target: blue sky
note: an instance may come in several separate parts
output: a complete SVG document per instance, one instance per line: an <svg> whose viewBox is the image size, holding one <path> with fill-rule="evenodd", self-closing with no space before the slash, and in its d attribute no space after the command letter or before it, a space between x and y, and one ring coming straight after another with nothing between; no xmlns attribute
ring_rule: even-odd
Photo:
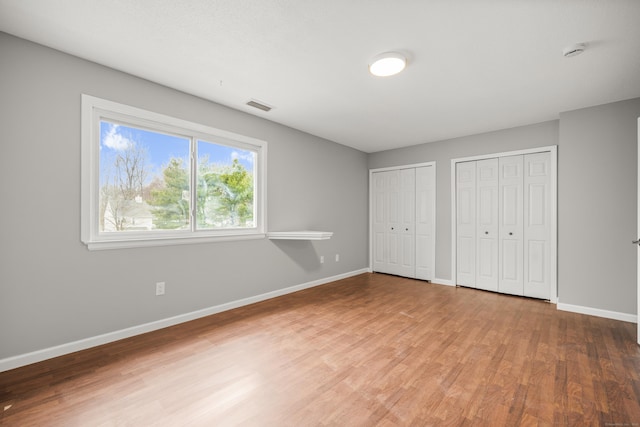
<svg viewBox="0 0 640 427"><path fill-rule="evenodd" d="M100 147L101 159L107 159L128 148L133 144L145 147L147 151L148 166L151 172L149 179L158 174L162 174L162 167L168 163L169 159L173 157L187 159L189 158L189 139L182 137L149 131L128 126L101 121L100 132ZM249 171L253 170L253 152L215 144L215 141L198 141L198 158L208 155L210 164L231 164L236 157L244 167Z"/></svg>

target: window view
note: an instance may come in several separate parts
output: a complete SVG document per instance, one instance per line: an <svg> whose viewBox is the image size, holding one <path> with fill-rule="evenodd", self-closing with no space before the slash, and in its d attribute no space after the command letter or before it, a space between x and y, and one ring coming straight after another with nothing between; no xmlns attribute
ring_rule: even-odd
<svg viewBox="0 0 640 427"><path fill-rule="evenodd" d="M145 241L154 242L183 239L260 237L265 227L261 218L264 202L264 190L261 186L266 143L246 137L83 95L83 240L90 248L144 246ZM132 244L114 244L128 241Z"/></svg>
<svg viewBox="0 0 640 427"><path fill-rule="evenodd" d="M99 228L100 232L120 232L127 231L188 229L190 222L190 140L186 138L154 132L104 121L100 121L100 163Z"/></svg>
<svg viewBox="0 0 640 427"><path fill-rule="evenodd" d="M201 229L247 227L254 227L254 175L255 153L250 151L231 148L205 141L197 140L197 175L196 228Z"/></svg>

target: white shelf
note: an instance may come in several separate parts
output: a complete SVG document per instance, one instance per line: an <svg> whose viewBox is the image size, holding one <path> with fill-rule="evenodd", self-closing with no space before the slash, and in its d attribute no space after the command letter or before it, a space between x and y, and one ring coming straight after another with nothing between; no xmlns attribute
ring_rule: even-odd
<svg viewBox="0 0 640 427"><path fill-rule="evenodd" d="M318 231L311 231L305 230L303 231L290 231L268 232L266 236L270 239L297 240L326 240L331 238L334 232Z"/></svg>

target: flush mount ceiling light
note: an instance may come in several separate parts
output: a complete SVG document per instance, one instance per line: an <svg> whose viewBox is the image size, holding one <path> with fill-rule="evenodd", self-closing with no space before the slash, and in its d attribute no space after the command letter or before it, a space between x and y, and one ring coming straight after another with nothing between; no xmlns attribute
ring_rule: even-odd
<svg viewBox="0 0 640 427"><path fill-rule="evenodd" d="M399 73L406 67L407 61L405 56L396 52L385 52L374 57L369 64L369 70L372 75L382 77L391 76Z"/></svg>
<svg viewBox="0 0 640 427"><path fill-rule="evenodd" d="M563 51L563 56L567 58L579 55L584 52L585 48L586 50L586 45L582 43L578 43L566 47Z"/></svg>

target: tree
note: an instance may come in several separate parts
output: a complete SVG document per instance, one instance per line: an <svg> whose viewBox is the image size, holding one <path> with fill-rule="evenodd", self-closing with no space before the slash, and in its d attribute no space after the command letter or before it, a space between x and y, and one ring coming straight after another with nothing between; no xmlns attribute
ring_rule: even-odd
<svg viewBox="0 0 640 427"><path fill-rule="evenodd" d="M247 222L253 219L253 177L238 160L234 159L232 165L221 168L211 168L206 172L202 174L204 182L201 186L204 194L198 199L203 198L208 206L202 206L203 219L213 215L213 220L223 226L227 225L236 226L245 226ZM207 215L209 211L213 211L212 215Z"/></svg>
<svg viewBox="0 0 640 427"><path fill-rule="evenodd" d="M111 163L100 176L104 183L101 188L100 195L100 224L102 231L111 228L118 231L126 229L128 224L133 222L140 209L140 205L144 183L148 175L147 160L147 149L132 142L127 147L117 152Z"/></svg>
<svg viewBox="0 0 640 427"><path fill-rule="evenodd" d="M154 223L158 228L165 229L174 229L183 227L189 223L189 209L190 203L189 198L190 191L189 175L184 163L184 159L180 158L171 158L163 170L163 183L150 190L150 195L149 204L153 206Z"/></svg>

